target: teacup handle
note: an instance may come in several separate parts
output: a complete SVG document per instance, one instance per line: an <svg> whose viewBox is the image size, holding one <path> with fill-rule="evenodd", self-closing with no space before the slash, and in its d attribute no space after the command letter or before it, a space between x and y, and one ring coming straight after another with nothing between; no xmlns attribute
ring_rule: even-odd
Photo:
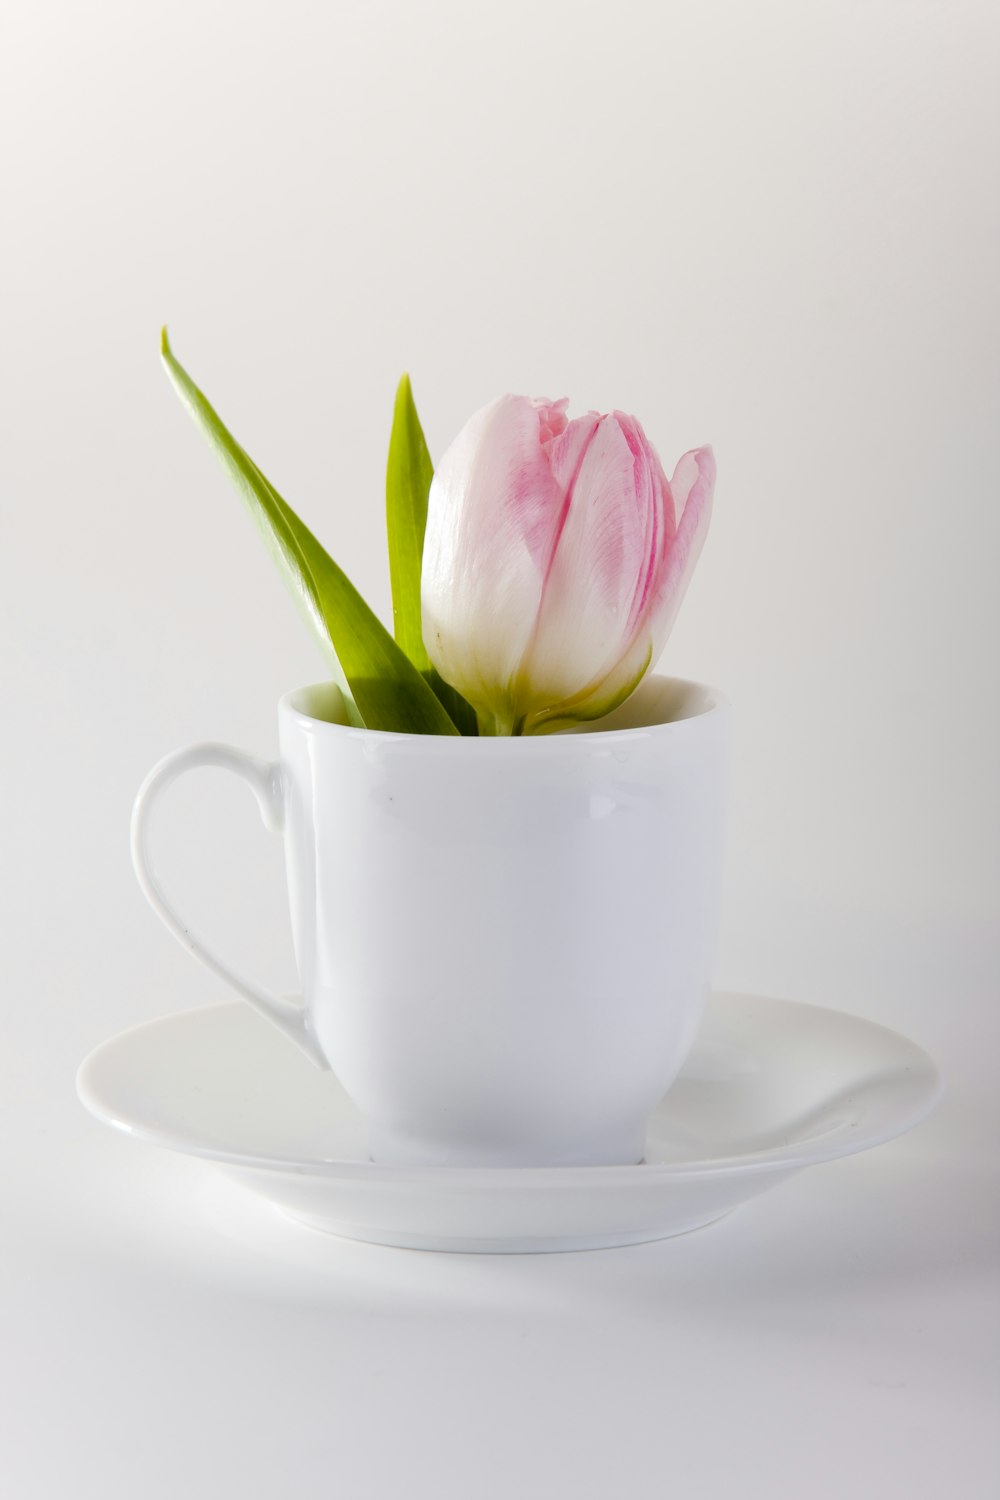
<svg viewBox="0 0 1000 1500"><path fill-rule="evenodd" d="M201 743L170 753L151 770L142 785L134 803L131 826L132 857L139 884L154 911L183 946L293 1040L321 1068L329 1067L311 1030L306 1010L300 1005L270 993L231 969L211 951L179 916L166 897L152 869L148 850L147 831L148 816L158 796L183 774L195 768L214 767L230 771L246 782L254 792L265 828L273 832L282 832L284 820L284 793L280 766L221 743Z"/></svg>

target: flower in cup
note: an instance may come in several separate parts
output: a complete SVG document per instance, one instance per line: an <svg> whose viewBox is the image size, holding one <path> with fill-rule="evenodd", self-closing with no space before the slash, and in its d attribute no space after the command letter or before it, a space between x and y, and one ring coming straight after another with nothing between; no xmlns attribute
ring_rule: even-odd
<svg viewBox="0 0 1000 1500"><path fill-rule="evenodd" d="M617 411L567 420L567 404L506 394L471 417L434 472L407 375L397 389L386 476L386 509L393 615L390 632L319 541L244 450L174 355L164 327L160 350L170 380L233 480L313 631L334 678L346 723L375 731L439 735L543 733L606 715L632 692L665 643L703 541L711 506L716 465L709 447L694 449L682 456L669 482L637 419Z"/></svg>
<svg viewBox="0 0 1000 1500"><path fill-rule="evenodd" d="M441 459L430 487L422 568L422 617L425 648L437 672L475 707L481 732L501 735L540 732L605 715L630 694L662 650L701 548L709 519L715 475L713 451L706 446L684 453L669 481L637 418L615 411L567 420L567 403L506 394L473 415Z"/></svg>

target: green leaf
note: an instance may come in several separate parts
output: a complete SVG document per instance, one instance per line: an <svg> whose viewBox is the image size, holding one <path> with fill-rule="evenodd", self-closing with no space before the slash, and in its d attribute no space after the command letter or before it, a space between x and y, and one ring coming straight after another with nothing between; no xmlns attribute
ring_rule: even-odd
<svg viewBox="0 0 1000 1500"><path fill-rule="evenodd" d="M218 415L173 356L164 327L160 349L167 372L180 397L221 458L287 581L347 690L349 717L372 730L455 735L458 730L427 683L347 578L227 430Z"/></svg>
<svg viewBox="0 0 1000 1500"><path fill-rule="evenodd" d="M433 475L433 467L415 405L408 373L404 373L397 387L386 474L386 512L395 640L416 666L463 735L475 735L478 731L475 712L459 692L441 678L430 660L422 636L421 607L421 568L430 488Z"/></svg>
<svg viewBox="0 0 1000 1500"><path fill-rule="evenodd" d="M395 639L419 670L426 671L432 667L422 639L420 589L423 545L433 468L413 398L409 376L403 373L396 394L386 473L386 513Z"/></svg>
<svg viewBox="0 0 1000 1500"><path fill-rule="evenodd" d="M432 667L422 675L462 736L476 737L479 732L477 716L475 710L461 694L441 677L436 669Z"/></svg>

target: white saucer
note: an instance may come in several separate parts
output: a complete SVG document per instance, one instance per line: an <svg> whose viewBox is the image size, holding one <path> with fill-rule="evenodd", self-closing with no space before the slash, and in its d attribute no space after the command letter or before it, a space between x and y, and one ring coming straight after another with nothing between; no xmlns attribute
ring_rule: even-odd
<svg viewBox="0 0 1000 1500"><path fill-rule="evenodd" d="M840 1012L779 1000L719 994L713 997L702 1033L683 1073L652 1115L644 1164L628 1167L509 1168L400 1168L372 1164L367 1156L363 1123L331 1073L321 1072L243 1002L203 1008L135 1027L101 1046L83 1063L77 1079L80 1099L96 1117L146 1142L212 1160L285 1213L313 1227L357 1240L422 1249L491 1252L551 1251L618 1246L669 1237L710 1223L803 1167L873 1147L907 1130L929 1112L941 1086L932 1060L899 1034Z"/></svg>

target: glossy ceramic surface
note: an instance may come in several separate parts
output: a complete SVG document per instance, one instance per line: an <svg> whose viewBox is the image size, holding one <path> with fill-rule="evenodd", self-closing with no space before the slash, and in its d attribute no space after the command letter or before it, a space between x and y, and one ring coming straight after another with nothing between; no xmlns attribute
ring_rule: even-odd
<svg viewBox="0 0 1000 1500"><path fill-rule="evenodd" d="M456 1168L388 1166L368 1160L364 1122L332 1074L320 1072L244 1006L230 1004L183 1013L133 1029L98 1048L79 1069L80 1099L97 1118L143 1141L211 1160L288 1215L321 1230L359 1240L433 1250L512 1252L601 1248L663 1238L704 1226L805 1167L873 1147L910 1128L929 1111L939 1094L939 1076L927 1055L899 1034L840 1012L759 997L715 995L683 1073L652 1114L642 1164L616 1167Z"/></svg>
<svg viewBox="0 0 1000 1500"><path fill-rule="evenodd" d="M527 739L472 739L375 733L336 723L339 693L329 686L289 694L279 705L280 762L272 765L226 746L200 745L168 757L147 779L136 804L133 848L139 878L152 904L181 942L336 1076L367 1121L374 1158L399 1164L496 1166L636 1163L642 1155L648 1115L676 1075L693 1041L710 982L717 913L726 707L714 689L653 675L601 728ZM152 872L146 837L146 813L171 780L197 766L222 767L249 782L268 826L284 833L292 928L305 1008L277 999L228 969L171 906Z"/></svg>

